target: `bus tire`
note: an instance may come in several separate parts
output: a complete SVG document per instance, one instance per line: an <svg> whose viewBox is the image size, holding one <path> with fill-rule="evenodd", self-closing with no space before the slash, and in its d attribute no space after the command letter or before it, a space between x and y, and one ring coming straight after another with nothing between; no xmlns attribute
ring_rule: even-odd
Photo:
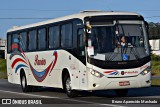
<svg viewBox="0 0 160 107"><path fill-rule="evenodd" d="M73 90L71 88L71 80L69 74L66 74L65 78L64 79L64 88L66 92L67 96L73 98L73 97L77 97L79 93L77 92L79 91Z"/></svg>
<svg viewBox="0 0 160 107"><path fill-rule="evenodd" d="M115 90L116 95L119 97L123 97L127 96L128 92L128 89L119 89Z"/></svg>
<svg viewBox="0 0 160 107"><path fill-rule="evenodd" d="M32 90L32 86L27 85L27 82L25 74L23 73L21 76L21 87L23 92L31 92Z"/></svg>

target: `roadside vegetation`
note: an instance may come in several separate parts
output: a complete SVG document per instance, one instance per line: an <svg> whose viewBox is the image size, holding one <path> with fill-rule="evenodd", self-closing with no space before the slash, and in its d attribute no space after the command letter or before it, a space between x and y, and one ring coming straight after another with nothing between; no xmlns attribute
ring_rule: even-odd
<svg viewBox="0 0 160 107"><path fill-rule="evenodd" d="M160 79L159 79L155 78L157 79L152 79L152 86L160 86Z"/></svg>
<svg viewBox="0 0 160 107"><path fill-rule="evenodd" d="M151 58L152 56L152 76L160 76L160 56L153 54L152 54ZM152 85L156 86L159 85L160 87L160 78L156 78L155 80L153 77L152 81Z"/></svg>
<svg viewBox="0 0 160 107"><path fill-rule="evenodd" d="M6 60L4 59L0 59L0 79L6 79L7 77L6 62Z"/></svg>
<svg viewBox="0 0 160 107"><path fill-rule="evenodd" d="M155 76L160 76L160 56L152 54L151 56L152 58L152 75Z"/></svg>

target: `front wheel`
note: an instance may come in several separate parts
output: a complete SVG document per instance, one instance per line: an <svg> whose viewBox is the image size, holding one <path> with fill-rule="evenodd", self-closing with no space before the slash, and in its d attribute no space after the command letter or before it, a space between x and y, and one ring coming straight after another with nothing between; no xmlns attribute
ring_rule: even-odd
<svg viewBox="0 0 160 107"><path fill-rule="evenodd" d="M64 86L67 96L70 97L74 97L78 96L78 91L74 90L72 90L71 84L71 80L69 74L67 74L64 79L64 84L65 88Z"/></svg>
<svg viewBox="0 0 160 107"><path fill-rule="evenodd" d="M128 92L128 89L119 89L115 90L116 95L119 97L123 97L127 96Z"/></svg>

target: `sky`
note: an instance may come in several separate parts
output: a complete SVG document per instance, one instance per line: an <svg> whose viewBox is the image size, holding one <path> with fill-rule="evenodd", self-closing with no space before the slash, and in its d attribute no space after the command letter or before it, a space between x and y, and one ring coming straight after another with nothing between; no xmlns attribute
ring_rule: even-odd
<svg viewBox="0 0 160 107"><path fill-rule="evenodd" d="M154 23L160 22L160 0L0 0L0 38L6 39L6 31L14 26L20 26L38 22L46 20L49 20L46 18L55 18L59 17L76 13L78 13L83 10L94 10L113 11L123 11L136 12L142 14L145 18L146 21L151 22L156 22Z"/></svg>

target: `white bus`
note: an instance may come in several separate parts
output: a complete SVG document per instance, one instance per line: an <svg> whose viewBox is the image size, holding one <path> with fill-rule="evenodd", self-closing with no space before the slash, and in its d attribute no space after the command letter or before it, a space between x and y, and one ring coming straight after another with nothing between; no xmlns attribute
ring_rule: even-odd
<svg viewBox="0 0 160 107"><path fill-rule="evenodd" d="M66 94L70 97L74 97L77 96L79 91L84 90L89 91L114 89L118 96L126 96L129 88L133 88L148 87L151 85L151 62L147 29L148 28L147 24L142 16L136 13L124 12L114 12L92 11L83 11L83 12L76 14L54 19L47 21L42 22L24 26L17 27L12 29L8 30L7 35L7 64L8 82L16 84L21 84L23 92L27 92L32 91L33 88L39 86L62 88L62 89L66 90Z"/></svg>

